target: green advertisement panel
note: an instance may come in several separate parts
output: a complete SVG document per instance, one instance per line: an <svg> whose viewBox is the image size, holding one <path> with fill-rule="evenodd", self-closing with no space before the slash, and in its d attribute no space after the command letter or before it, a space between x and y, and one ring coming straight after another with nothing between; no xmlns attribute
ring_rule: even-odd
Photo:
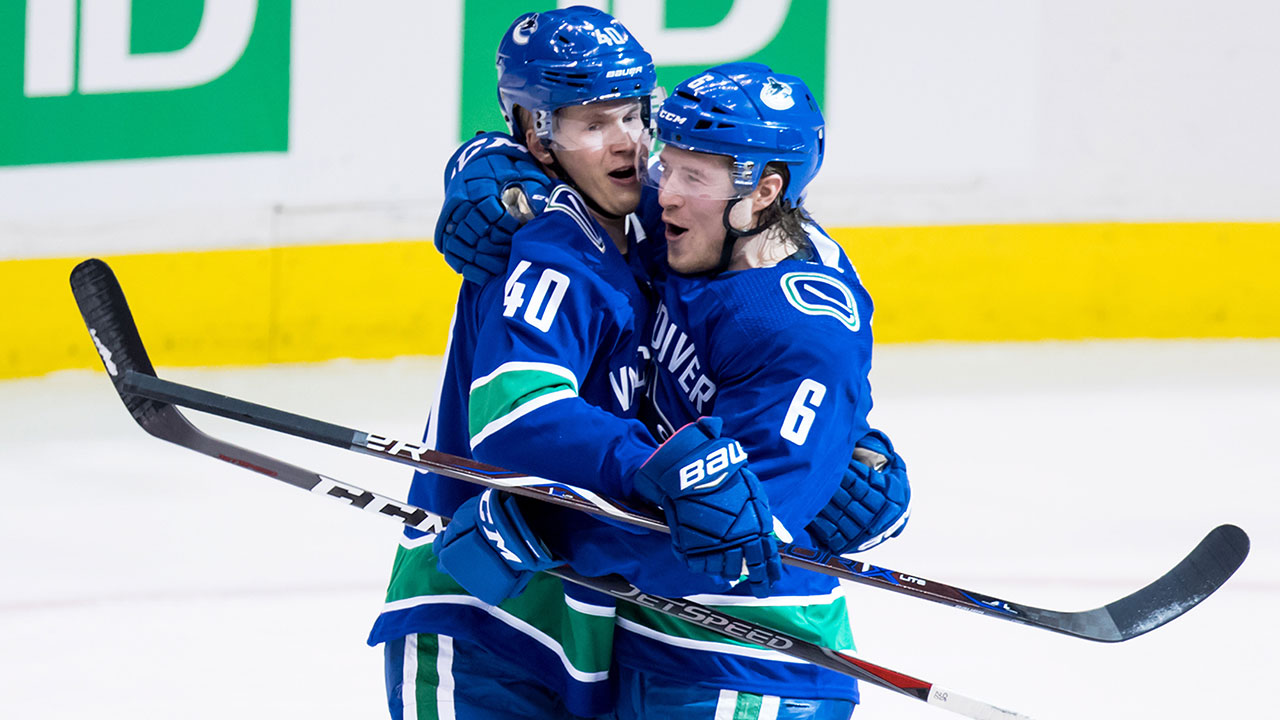
<svg viewBox="0 0 1280 720"><path fill-rule="evenodd" d="M714 64L742 59L764 63L778 71L803 77L822 105L824 100L827 47L828 0L702 0L698 2L615 0L589 3L615 15L655 57L659 85L668 88ZM478 131L506 129L497 103L495 57L499 40L515 18L524 12L550 10L557 6L555 1L489 0L464 0L463 21L459 139L466 139ZM646 37L644 30L654 30L649 13L659 12L657 33L671 37Z"/></svg>
<svg viewBox="0 0 1280 720"><path fill-rule="evenodd" d="M282 152L288 149L291 0L20 0L0 3L0 166L252 152Z"/></svg>

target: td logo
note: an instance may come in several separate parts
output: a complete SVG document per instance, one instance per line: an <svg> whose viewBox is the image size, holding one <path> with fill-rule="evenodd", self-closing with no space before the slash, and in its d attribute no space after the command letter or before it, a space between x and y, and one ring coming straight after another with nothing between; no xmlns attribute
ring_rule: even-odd
<svg viewBox="0 0 1280 720"><path fill-rule="evenodd" d="M290 1L282 0L22 0L0 4L0 166L116 159L288 150Z"/></svg>
<svg viewBox="0 0 1280 720"><path fill-rule="evenodd" d="M828 0L704 0L698 3L657 0L464 0L459 139L469 138L478 130L506 129L496 102L495 56L499 40L514 19L522 13L576 5L590 5L615 15L655 59L659 86L669 88L714 64L740 60L763 62L777 71L799 76L809 85L820 105L824 102Z"/></svg>

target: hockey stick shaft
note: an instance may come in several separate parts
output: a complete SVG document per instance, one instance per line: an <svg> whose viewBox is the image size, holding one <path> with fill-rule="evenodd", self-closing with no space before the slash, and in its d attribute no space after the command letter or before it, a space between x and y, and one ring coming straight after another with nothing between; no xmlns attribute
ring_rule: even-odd
<svg viewBox="0 0 1280 720"><path fill-rule="evenodd" d="M1115 642L1129 639L1165 624L1200 602L1230 577L1248 553L1248 537L1238 528L1229 525L1216 528L1175 568L1155 582L1126 597L1092 611L1062 612L1020 604L916 576L823 552L793 543L780 543L782 562L851 581L977 612L981 614L1094 641ZM500 489L667 533L667 525L653 513L630 507L581 488L508 471L429 449L420 444L378 435L322 421L159 378L145 371L126 371L121 385L128 392L408 465L417 469Z"/></svg>
<svg viewBox="0 0 1280 720"><path fill-rule="evenodd" d="M551 575L679 619L731 639L748 643L808 662L977 720L1013 720L1026 717L938 687L933 684L727 614L685 599L671 599L645 593L618 576L590 577L581 575L566 566L548 571ZM423 532L442 532L449 522L447 518L318 473L284 463L271 457L216 440L191 426L172 405L166 408L173 411L169 421L182 420L186 428L187 442L176 441L173 431L156 430L154 422L144 428L161 438L315 493L385 517L390 517ZM190 443L197 436L203 443Z"/></svg>
<svg viewBox="0 0 1280 720"><path fill-rule="evenodd" d="M398 521L426 533L442 532L448 521L444 517L207 435L191 424L173 404L128 392L124 380L131 373L154 373L120 288L109 268L99 261L86 261L72 272L72 286L90 332L119 396L137 423L152 436L271 478ZM688 622L725 637L803 660L976 720L1015 720L1025 717L944 689L924 681L683 599L672 599L646 594L618 576L591 579L564 567L549 572L558 577Z"/></svg>

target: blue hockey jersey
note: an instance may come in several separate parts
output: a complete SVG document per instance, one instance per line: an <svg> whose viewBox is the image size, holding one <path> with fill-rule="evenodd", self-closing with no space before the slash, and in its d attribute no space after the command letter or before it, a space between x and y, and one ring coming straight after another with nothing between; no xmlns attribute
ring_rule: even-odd
<svg viewBox="0 0 1280 720"><path fill-rule="evenodd" d="M639 222L630 222L631 252L624 257L586 211L576 193L562 186L552 193L547 211L516 234L507 274L482 286L464 283L451 327L447 363L425 438L428 447L626 498L629 477L657 445L636 417L647 388L654 411L647 413L654 432L665 432L706 414L725 418L725 435L741 441L785 531L804 542L804 526L829 498L865 425L871 396L865 385L870 353L870 301L838 247L815 228L812 232L819 262L788 261L774 268L728 273L713 280L676 277L665 284L661 301L648 294L647 276L660 272L664 250L660 233L647 238ZM729 689L795 697L857 698L853 680L769 651L725 640L681 623L545 576L536 577L523 594L494 608L469 595L436 568L430 538L409 530L398 551L385 606L370 636L371 644L412 633L438 633L478 641L518 662L545 670L546 682L577 715L599 714L607 706L610 662ZM572 511L550 508L548 544L586 575L619 572L648 592L686 596L829 647L852 648L847 612L834 580L788 567L774 597L760 600L704 575L689 573L673 555L666 534L627 532ZM409 501L448 516L479 488L431 474L417 474ZM651 357L653 375L646 384L645 361Z"/></svg>
<svg viewBox="0 0 1280 720"><path fill-rule="evenodd" d="M714 415L724 420L724 435L738 440L747 451L749 467L761 478L782 535L813 545L804 528L834 493L857 440L869 430L872 301L840 248L816 227L810 228L813 261L789 259L773 267L730 272L712 278L672 276L663 281L661 300L646 337L654 372L649 389L653 430L662 437L701 416ZM768 599L756 599L744 587L726 588L708 576L688 572L671 553L669 537L655 533L636 538L607 529L577 526L555 534L551 542L583 574L619 573L646 591L663 595L682 595L732 614L835 649L853 649L845 601L834 578L788 566ZM798 661L783 654L732 641L641 607L619 604L614 649L617 663L678 680L761 694L858 700L854 679Z"/></svg>
<svg viewBox="0 0 1280 720"><path fill-rule="evenodd" d="M441 387L425 435L425 445L442 451L620 497L630 495L629 478L658 445L635 414L643 392L643 334L653 302L636 247L644 241L643 229L632 217L627 224L631 251L625 257L589 214L578 193L561 184L550 195L546 211L514 235L507 274L482 285L463 283L452 323ZM523 594L494 607L474 598L438 569L430 537L408 529L396 558L384 607L370 635L370 645L414 633L436 633L478 642L513 661L540 669L546 682L577 715L594 715L606 711L615 612L614 599L543 574L534 579ZM408 494L410 502L447 516L482 488L430 473L417 473ZM535 511L562 514L565 524L603 525L582 513L548 506Z"/></svg>

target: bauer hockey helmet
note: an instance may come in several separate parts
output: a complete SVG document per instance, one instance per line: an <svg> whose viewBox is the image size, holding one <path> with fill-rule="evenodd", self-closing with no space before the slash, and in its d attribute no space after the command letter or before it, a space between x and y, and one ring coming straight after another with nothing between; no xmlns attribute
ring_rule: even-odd
<svg viewBox="0 0 1280 720"><path fill-rule="evenodd" d="M775 162L787 165L789 178L781 199L798 206L808 184L816 175L822 164L825 150L824 119L810 90L800 78L771 71L769 67L759 63L735 62L718 65L679 84L662 104L657 117L657 135L661 142L691 151L728 156L733 160L732 175L735 187L745 196L759 183L766 163Z"/></svg>
<svg viewBox="0 0 1280 720"><path fill-rule="evenodd" d="M535 131L544 144L553 141L552 112L562 107L623 98L649 98L641 106L643 125L648 128L655 96L656 76L652 58L624 26L609 14L594 8L576 6L567 8L520 15L510 27L499 44L497 55L498 95L501 108L512 134L518 137L523 134L514 107L523 107L532 114Z"/></svg>

